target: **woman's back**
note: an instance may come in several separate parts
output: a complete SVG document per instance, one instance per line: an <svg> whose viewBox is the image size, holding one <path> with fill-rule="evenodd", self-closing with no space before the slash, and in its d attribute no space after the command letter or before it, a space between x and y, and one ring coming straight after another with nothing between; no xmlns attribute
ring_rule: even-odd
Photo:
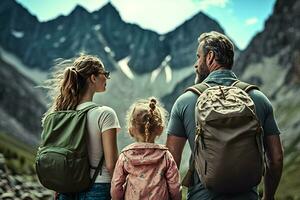
<svg viewBox="0 0 300 200"><path fill-rule="evenodd" d="M119 130L120 128L119 122L117 116L115 112L112 108L105 106L98 106L88 111L87 116L87 122L88 136L87 141L88 149L90 164L93 168L96 168L101 159L104 155L102 143L102 133L110 129L114 128ZM107 168L104 160L103 164L101 168L101 174L98 175L94 183L111 183L111 177ZM75 110L83 109L91 105L97 105L93 102L89 101L78 105ZM93 175L95 170L91 168L91 178Z"/></svg>

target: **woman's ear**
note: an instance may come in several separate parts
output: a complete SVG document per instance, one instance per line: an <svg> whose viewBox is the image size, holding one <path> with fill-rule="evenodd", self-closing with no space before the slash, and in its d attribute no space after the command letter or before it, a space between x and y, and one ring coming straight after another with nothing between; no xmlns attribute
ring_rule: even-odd
<svg viewBox="0 0 300 200"><path fill-rule="evenodd" d="M90 77L90 79L91 83L95 83L96 81L96 77L93 73Z"/></svg>

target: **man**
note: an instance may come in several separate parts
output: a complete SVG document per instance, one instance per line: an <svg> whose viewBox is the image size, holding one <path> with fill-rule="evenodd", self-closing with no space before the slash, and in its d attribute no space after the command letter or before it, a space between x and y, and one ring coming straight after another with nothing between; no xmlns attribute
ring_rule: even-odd
<svg viewBox="0 0 300 200"><path fill-rule="evenodd" d="M195 65L196 83L203 81L211 85L224 85L228 86L238 79L231 70L234 58L234 47L231 41L224 35L213 31L201 34L198 40L199 44L197 52L197 61ZM263 200L274 200L274 196L281 177L283 161L283 154L281 142L279 136L280 132L274 118L272 105L265 95L258 90L251 90L249 94L255 105L256 113L264 132L264 143L266 155L267 165L266 171L264 177L264 185ZM180 167L181 157L187 139L192 151L194 147L195 131L195 106L198 95L190 91L179 96L172 108L169 124L167 130L168 135L167 142L167 146L174 157L178 167ZM187 198L192 200L197 199L238 199L249 200L260 199L255 187L246 193L229 195L223 194L219 194L204 187L199 178L198 174L194 170L192 184L189 188Z"/></svg>

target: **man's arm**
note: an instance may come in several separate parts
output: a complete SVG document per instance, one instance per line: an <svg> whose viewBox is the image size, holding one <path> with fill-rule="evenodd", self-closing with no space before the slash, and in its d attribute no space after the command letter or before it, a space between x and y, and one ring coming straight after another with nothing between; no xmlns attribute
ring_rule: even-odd
<svg viewBox="0 0 300 200"><path fill-rule="evenodd" d="M173 156L179 170L180 166L181 158L183 150L184 147L187 139L184 137L180 137L172 135L168 135L167 138L166 146L167 146L172 155Z"/></svg>
<svg viewBox="0 0 300 200"><path fill-rule="evenodd" d="M264 140L266 153L267 166L266 171L264 178L264 189L263 200L273 200L281 177L283 165L283 151L282 146L279 135L268 135L270 136L266 136Z"/></svg>

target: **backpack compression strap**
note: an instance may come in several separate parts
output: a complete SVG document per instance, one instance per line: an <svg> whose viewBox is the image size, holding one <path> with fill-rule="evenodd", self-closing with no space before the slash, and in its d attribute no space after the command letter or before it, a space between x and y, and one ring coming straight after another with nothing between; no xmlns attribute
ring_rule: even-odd
<svg viewBox="0 0 300 200"><path fill-rule="evenodd" d="M210 85L204 82L202 83L200 83L187 88L185 91L185 92L187 91L191 91L196 94L200 96L204 91L210 87Z"/></svg>
<svg viewBox="0 0 300 200"><path fill-rule="evenodd" d="M251 90L255 89L258 90L259 90L259 87L255 85L253 85L243 82L239 80L235 81L231 86L234 86L239 88L243 90L247 93Z"/></svg>
<svg viewBox="0 0 300 200"><path fill-rule="evenodd" d="M102 167L104 160L104 155L103 153L101 160L99 162L97 167L89 166L92 167L90 168L95 170L92 178L91 181L93 183L95 182L96 178L98 175L99 173L101 176L102 172L101 167Z"/></svg>

